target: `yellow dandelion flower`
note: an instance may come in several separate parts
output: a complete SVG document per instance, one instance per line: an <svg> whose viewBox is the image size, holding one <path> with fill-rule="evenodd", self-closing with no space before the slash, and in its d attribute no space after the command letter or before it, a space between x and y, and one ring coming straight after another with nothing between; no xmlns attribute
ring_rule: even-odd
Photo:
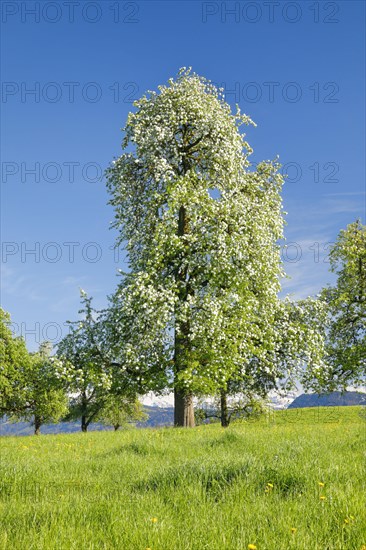
<svg viewBox="0 0 366 550"><path fill-rule="evenodd" d="M297 529L298 528L292 527L291 529L291 533L294 534L296 533Z"/></svg>
<svg viewBox="0 0 366 550"><path fill-rule="evenodd" d="M320 496L320 500L325 501L326 499L326 497L322 495Z"/></svg>
<svg viewBox="0 0 366 550"><path fill-rule="evenodd" d="M152 519L151 517L151 522L154 523L155 523L159 520L155 517L153 517Z"/></svg>
<svg viewBox="0 0 366 550"><path fill-rule="evenodd" d="M366 545L362 545L360 549L361 550L366 550Z"/></svg>
<svg viewBox="0 0 366 550"><path fill-rule="evenodd" d="M248 550L257 550L257 546L253 544L248 544Z"/></svg>
<svg viewBox="0 0 366 550"><path fill-rule="evenodd" d="M319 487L324 487L325 485L326 484L322 482L318 482Z"/></svg>
<svg viewBox="0 0 366 550"><path fill-rule="evenodd" d="M355 520L355 517L351 515L349 516L351 520Z"/></svg>
<svg viewBox="0 0 366 550"><path fill-rule="evenodd" d="M273 488L275 486L271 483L267 483L267 485L269 488Z"/></svg>
<svg viewBox="0 0 366 550"><path fill-rule="evenodd" d="M347 518L345 518L344 521L345 524L349 524L349 519Z"/></svg>

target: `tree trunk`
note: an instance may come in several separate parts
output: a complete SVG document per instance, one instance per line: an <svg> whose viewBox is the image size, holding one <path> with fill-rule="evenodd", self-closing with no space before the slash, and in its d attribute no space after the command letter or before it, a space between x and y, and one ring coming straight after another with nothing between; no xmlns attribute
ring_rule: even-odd
<svg viewBox="0 0 366 550"><path fill-rule="evenodd" d="M178 373L186 367L187 348L188 344L187 332L188 328L186 323L181 323L179 327L180 331L178 335L176 330L175 341L175 351L174 355L175 371L175 380L176 386L174 389L174 425L181 427L194 427L195 425L193 400L193 396L182 388L178 387L177 378Z"/></svg>
<svg viewBox="0 0 366 550"><path fill-rule="evenodd" d="M194 427L195 425L194 411L193 400L193 396L185 394L179 390L175 389L174 394L174 425L184 427Z"/></svg>
<svg viewBox="0 0 366 550"><path fill-rule="evenodd" d="M82 393L81 402L82 407L81 408L82 413L81 420L81 428L82 432L87 432L87 430L89 422L87 422L87 408L88 404L87 395L85 389Z"/></svg>
<svg viewBox="0 0 366 550"><path fill-rule="evenodd" d="M189 322L177 321L175 332L174 351L174 365L176 386L174 390L174 425L182 427L195 427L193 400L193 396L177 386L177 376L179 372L187 368L187 360L189 356ZM179 285L179 298L181 303L185 302L188 296L187 281L187 268L184 264L177 269L176 279ZM188 220L185 207L181 206L179 211L178 230L178 236L182 236L188 233Z"/></svg>
<svg viewBox="0 0 366 550"><path fill-rule="evenodd" d="M227 395L226 393L223 389L220 394L221 414L221 426L224 427L228 427L230 422L230 421L227 404Z"/></svg>
<svg viewBox="0 0 366 550"><path fill-rule="evenodd" d="M81 428L82 432L87 432L88 424L86 420L86 416L83 415L81 418Z"/></svg>
<svg viewBox="0 0 366 550"><path fill-rule="evenodd" d="M36 435L40 435L40 430L42 423L41 418L39 416L35 415L34 424L34 429L35 427L34 434Z"/></svg>
<svg viewBox="0 0 366 550"><path fill-rule="evenodd" d="M117 431L119 429L120 425L119 424L115 424L117 425L114 425L114 431Z"/></svg>

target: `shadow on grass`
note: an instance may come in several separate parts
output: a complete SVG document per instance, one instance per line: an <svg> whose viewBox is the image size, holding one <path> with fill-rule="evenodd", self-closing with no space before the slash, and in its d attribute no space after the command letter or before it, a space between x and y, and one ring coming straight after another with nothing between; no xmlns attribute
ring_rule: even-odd
<svg viewBox="0 0 366 550"><path fill-rule="evenodd" d="M248 459L240 462L230 462L225 464L211 463L210 462L204 463L196 461L192 462L187 462L181 465L167 468L163 471L152 475L147 479L140 481L135 484L135 490L144 492L149 491L162 491L199 485L206 494L215 498L219 499L229 487L239 480L247 479L254 465L253 460Z"/></svg>

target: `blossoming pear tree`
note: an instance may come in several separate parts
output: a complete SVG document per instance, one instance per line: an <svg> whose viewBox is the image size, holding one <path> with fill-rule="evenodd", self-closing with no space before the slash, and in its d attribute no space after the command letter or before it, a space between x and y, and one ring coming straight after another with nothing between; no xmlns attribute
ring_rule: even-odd
<svg viewBox="0 0 366 550"><path fill-rule="evenodd" d="M254 170L249 161L252 150L241 131L242 126L253 125L252 120L237 109L232 112L221 91L205 79L184 68L177 77L134 103L136 110L128 115L122 147L125 152L107 169L107 183L115 213L114 227L119 231L117 244L126 248L129 268L114 297L114 306L125 330L121 331L121 361L142 380L150 380L158 385L171 382L175 396L175 426L194 426L193 396L216 393L251 357L264 355L273 344L273 329L281 277L283 273L278 242L283 236L283 212L280 192L283 182L277 161L262 161Z"/></svg>

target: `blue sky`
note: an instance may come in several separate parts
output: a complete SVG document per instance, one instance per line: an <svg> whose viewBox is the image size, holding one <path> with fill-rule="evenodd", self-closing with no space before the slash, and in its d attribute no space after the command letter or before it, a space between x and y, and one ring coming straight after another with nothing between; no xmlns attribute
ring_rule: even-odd
<svg viewBox="0 0 366 550"><path fill-rule="evenodd" d="M332 279L325 261L328 243L334 242L339 230L359 216L365 223L365 74L364 70L365 10L364 2L167 2L156 1L106 2L2 2L2 294L2 306L11 313L16 333L25 335L29 349L35 349L41 339L57 340L66 333L65 320L77 318L80 286L95 297L96 306L103 306L117 284L116 270L123 265L123 254L116 258L112 249L116 234L108 228L113 216L101 174L113 157L120 154L121 131L134 99L175 75L183 65L225 87L227 100L252 117L258 126L248 130L247 138L254 149L253 162L278 156L289 176L283 194L287 215L286 237L290 245L285 267L292 279L284 282L285 291L300 297L315 293Z"/></svg>

